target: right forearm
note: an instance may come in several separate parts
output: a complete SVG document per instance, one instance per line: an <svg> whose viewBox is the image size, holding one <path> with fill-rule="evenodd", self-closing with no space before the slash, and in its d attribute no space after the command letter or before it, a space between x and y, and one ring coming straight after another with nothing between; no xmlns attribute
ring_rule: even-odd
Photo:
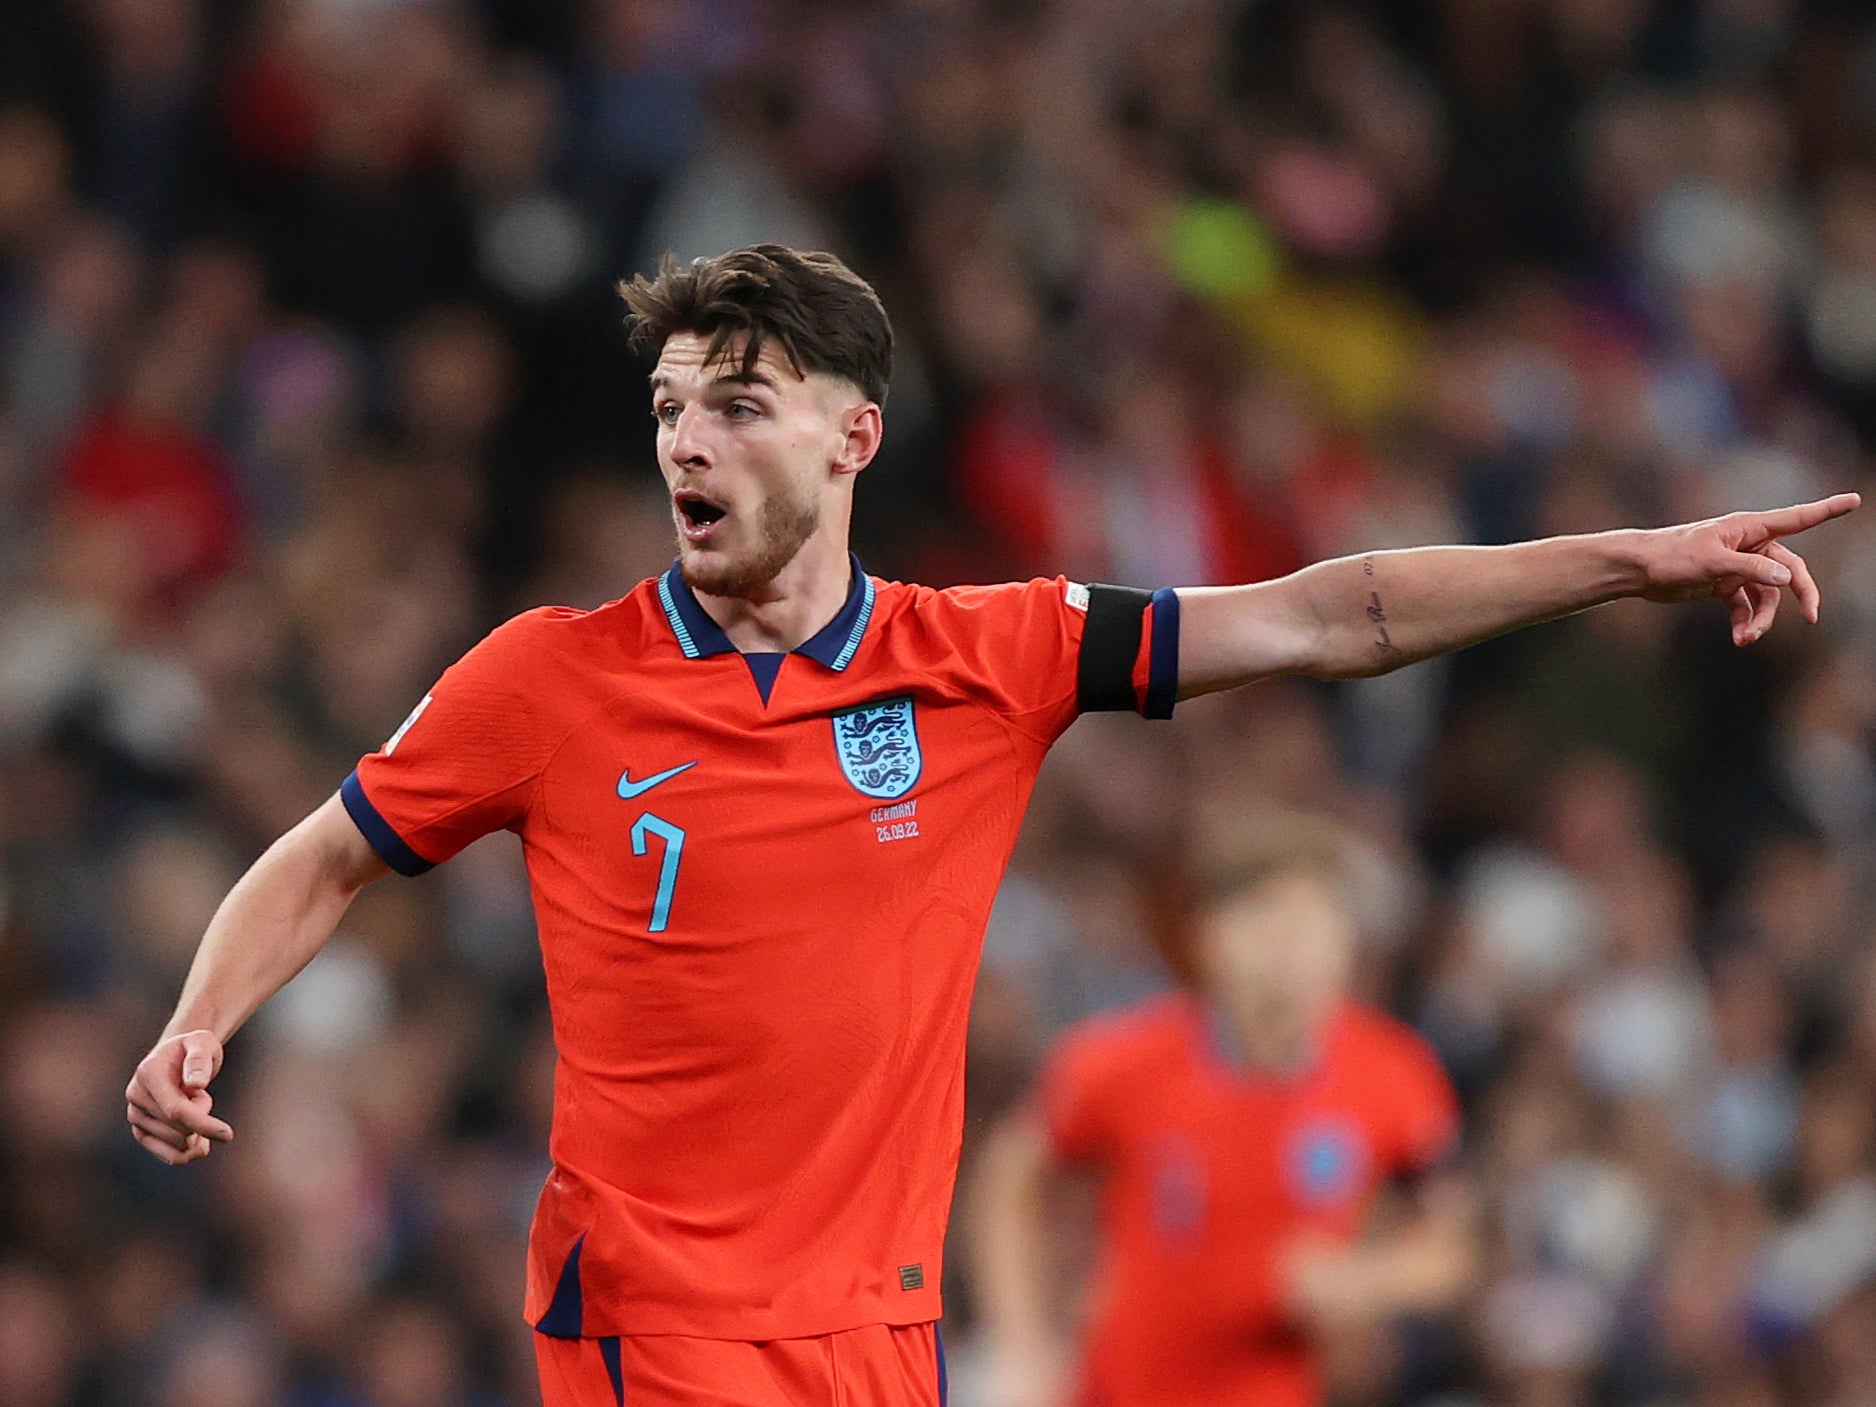
<svg viewBox="0 0 1876 1407"><path fill-rule="evenodd" d="M133 1136L147 1152L172 1168L195 1162L235 1136L231 1125L212 1114L214 1100L207 1088L223 1064L223 1043L260 1005L304 967L330 936L358 889L389 870L350 819L339 796L334 796L271 847L229 892L212 919L197 952L175 1012L163 1034L140 1062L125 1091L127 1120Z"/></svg>
<svg viewBox="0 0 1876 1407"><path fill-rule="evenodd" d="M224 1041L268 999L304 967L328 939L357 892L372 876L355 858L324 842L319 812L270 846L227 895L205 931L165 1036L205 1028Z"/></svg>

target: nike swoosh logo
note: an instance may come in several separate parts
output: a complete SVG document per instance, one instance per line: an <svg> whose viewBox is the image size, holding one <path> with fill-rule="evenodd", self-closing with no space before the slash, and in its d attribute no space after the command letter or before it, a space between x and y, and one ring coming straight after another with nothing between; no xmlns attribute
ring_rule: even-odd
<svg viewBox="0 0 1876 1407"><path fill-rule="evenodd" d="M697 765L695 760L672 768L637 782L632 781L629 769L622 773L618 783L617 794L622 799L632 799L689 769Z"/></svg>

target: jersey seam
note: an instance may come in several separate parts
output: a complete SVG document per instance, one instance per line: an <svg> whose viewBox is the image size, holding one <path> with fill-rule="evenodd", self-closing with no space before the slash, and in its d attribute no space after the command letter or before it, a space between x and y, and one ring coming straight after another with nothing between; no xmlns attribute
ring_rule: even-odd
<svg viewBox="0 0 1876 1407"><path fill-rule="evenodd" d="M1018 733L1026 740L1047 747L1052 741L1046 729L1040 728L1033 731L1021 724L1017 719L1054 712L1052 705L1044 704L1018 711L992 708L988 710L1006 730Z"/></svg>
<svg viewBox="0 0 1876 1407"><path fill-rule="evenodd" d="M1079 698L1079 655L1085 643L1085 619L1082 627L1084 638L1075 642L1076 676L1065 689L1049 702L1021 710L992 710L993 714L1008 729L1019 733L1028 741L1047 749L1060 734L1082 714L1078 708L1071 707L1068 722L1051 737L1047 728L1038 728L1032 731L1017 720L1022 718L1051 715L1066 701L1073 703ZM1057 619L1067 620L1065 615Z"/></svg>
<svg viewBox="0 0 1876 1407"><path fill-rule="evenodd" d="M547 768L571 739L580 726L591 715L586 715L571 725L541 762L532 771L525 782L527 788L526 797L521 808L521 816L524 820L534 809L542 779ZM440 825L466 810L499 794L504 788L497 791L486 793L479 797L465 801L449 809L426 824L426 828ZM517 693L512 696L525 703L527 697ZM362 777L359 785L364 786ZM393 824L393 830L399 829ZM408 847L408 838L404 838ZM439 862L431 862L433 866ZM533 711L529 707L526 711ZM611 701L609 696L607 703Z"/></svg>
<svg viewBox="0 0 1876 1407"><path fill-rule="evenodd" d="M1020 710L991 708L989 711L1005 729L1019 734L1027 741L1047 749L1054 741L1045 727L1032 731L1019 722L1019 718L1052 714L1065 699L1072 700L1078 695L1078 685L1072 682L1070 687L1062 691L1051 702ZM1071 724L1079 714L1079 710L1071 710L1069 720ZM1078 660L1081 644L1078 640L1075 646L1075 652Z"/></svg>

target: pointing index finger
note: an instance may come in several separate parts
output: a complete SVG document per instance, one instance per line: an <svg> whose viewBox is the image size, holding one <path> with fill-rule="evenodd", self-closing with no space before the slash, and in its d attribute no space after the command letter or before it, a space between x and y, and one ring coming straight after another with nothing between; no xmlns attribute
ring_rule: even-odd
<svg viewBox="0 0 1876 1407"><path fill-rule="evenodd" d="M1821 500L1770 511L1757 515L1764 530L1775 537L1798 533L1849 513L1861 505L1860 494L1851 492L1837 494Z"/></svg>

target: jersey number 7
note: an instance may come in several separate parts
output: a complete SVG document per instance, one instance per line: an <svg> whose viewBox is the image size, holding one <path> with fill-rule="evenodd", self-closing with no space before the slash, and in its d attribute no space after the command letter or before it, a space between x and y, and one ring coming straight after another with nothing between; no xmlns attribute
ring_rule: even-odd
<svg viewBox="0 0 1876 1407"><path fill-rule="evenodd" d="M648 849L648 834L660 837L666 843L648 932L657 933L666 930L686 834L683 829L650 813L643 813L630 828L634 856L645 856Z"/></svg>

